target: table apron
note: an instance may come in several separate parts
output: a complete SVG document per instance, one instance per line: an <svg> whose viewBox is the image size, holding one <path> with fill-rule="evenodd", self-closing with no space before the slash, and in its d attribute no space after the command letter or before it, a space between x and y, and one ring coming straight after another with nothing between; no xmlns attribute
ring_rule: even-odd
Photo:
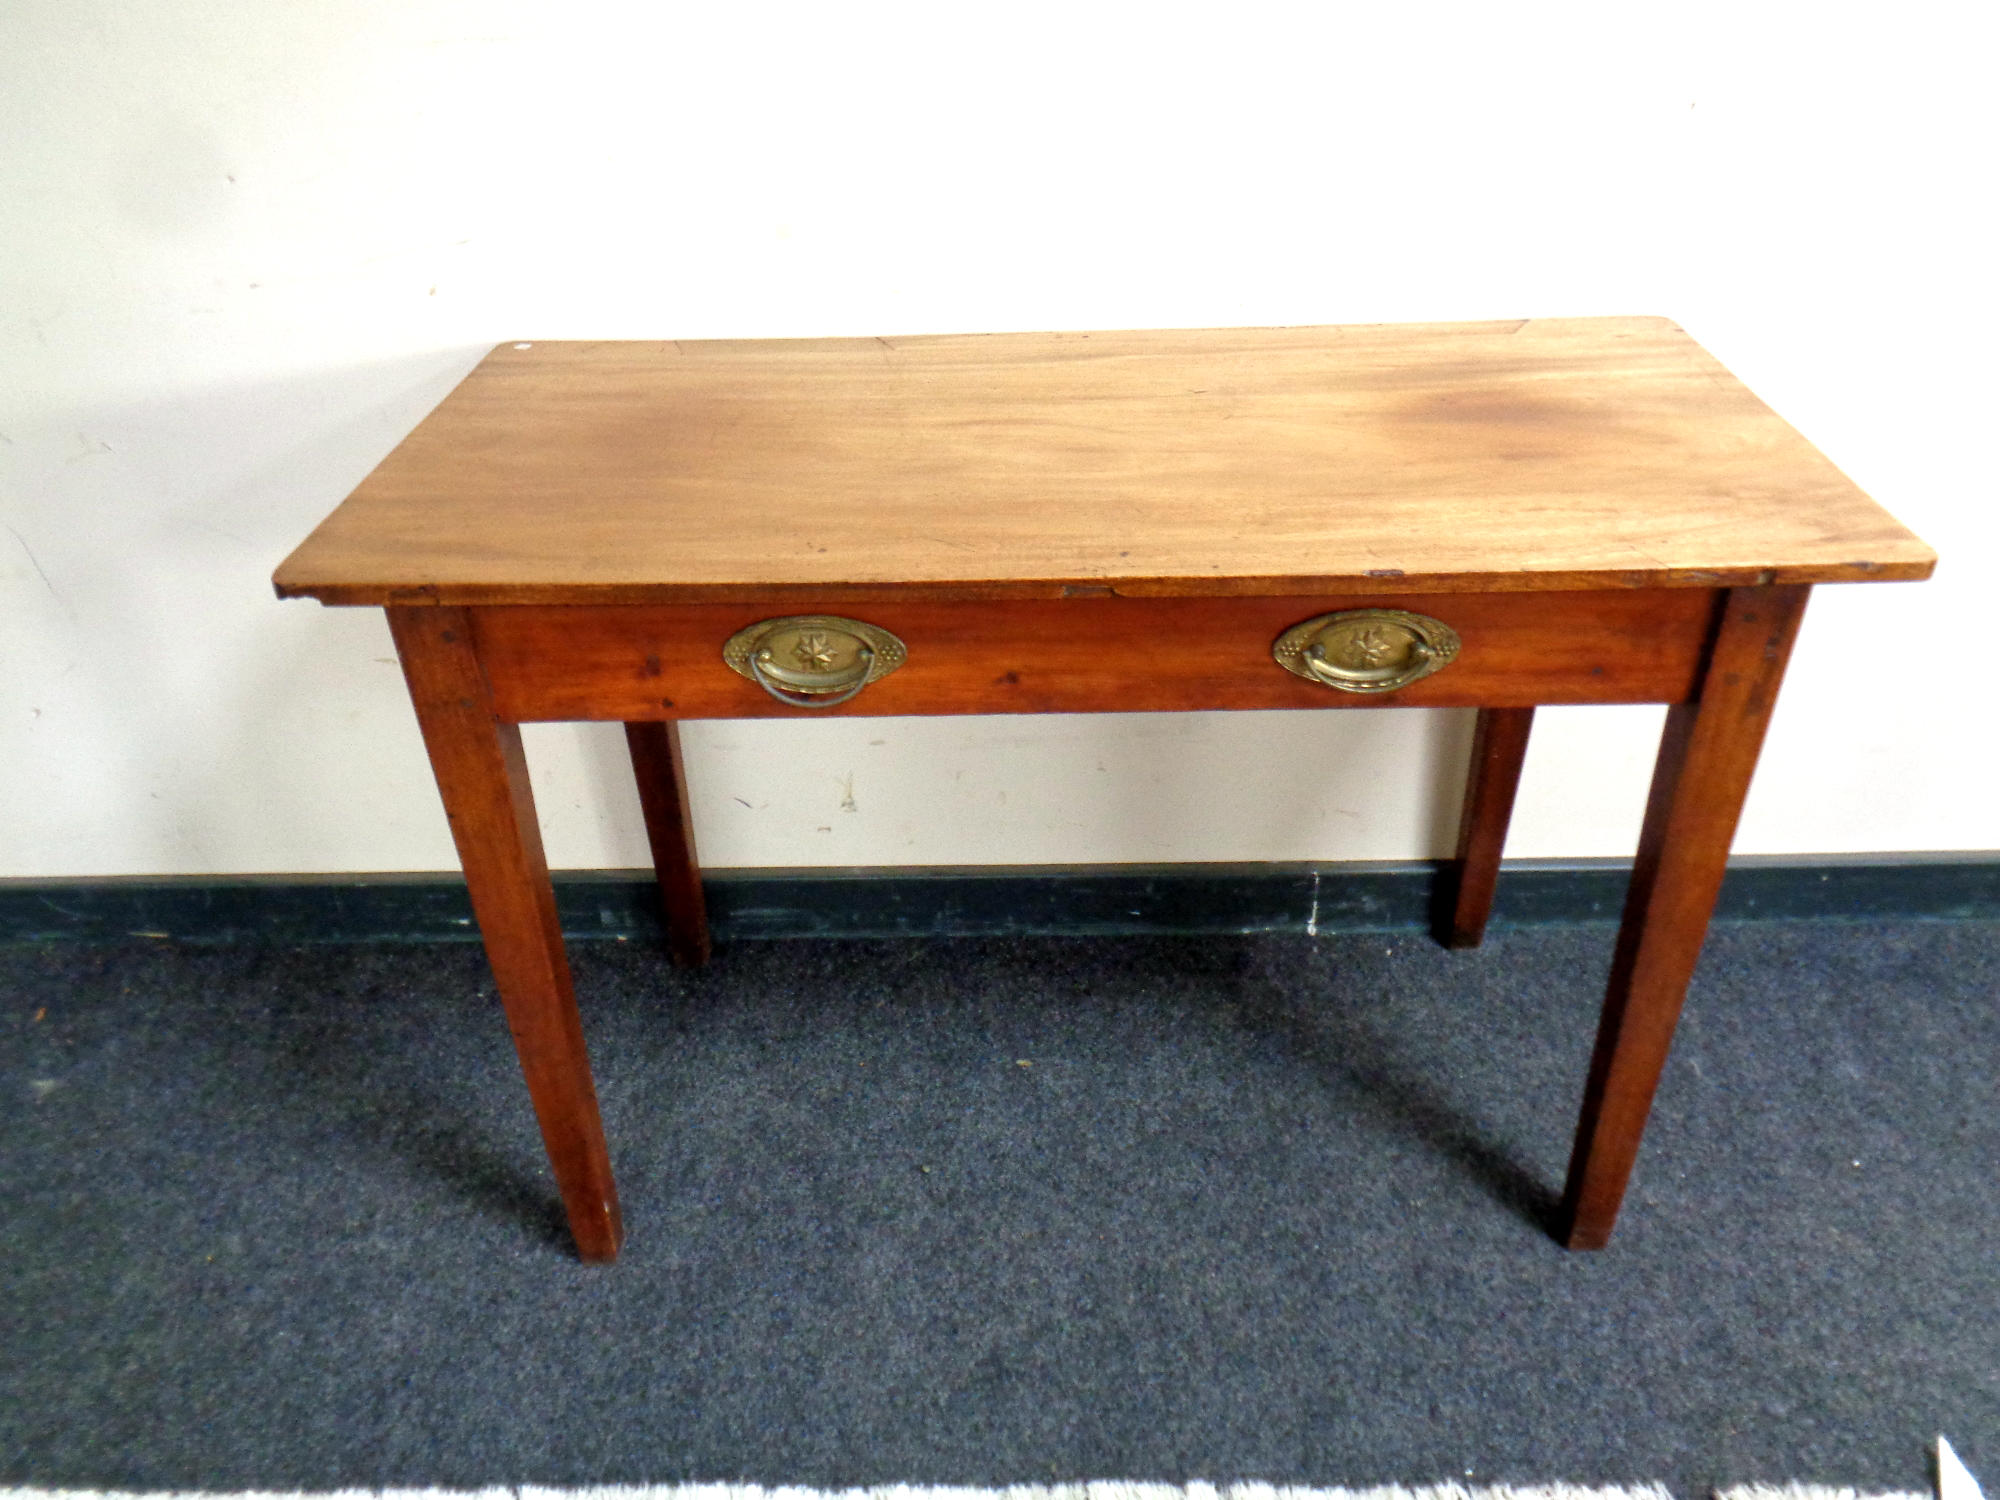
<svg viewBox="0 0 2000 1500"><path fill-rule="evenodd" d="M844 603L837 592L809 604L574 605L493 606L471 609L476 645L499 715L513 722L769 717L818 712L867 716L1410 706L1511 706L1692 702L1725 592L1706 588L1437 595L1156 598ZM892 631L907 645L908 661L839 707L811 710L781 704L723 663L722 645L733 633L764 618L807 613L849 616ZM1463 643L1455 661L1397 692L1357 693L1329 688L1289 674L1272 659L1272 644L1287 628L1317 615L1369 606L1413 611L1445 622Z"/></svg>

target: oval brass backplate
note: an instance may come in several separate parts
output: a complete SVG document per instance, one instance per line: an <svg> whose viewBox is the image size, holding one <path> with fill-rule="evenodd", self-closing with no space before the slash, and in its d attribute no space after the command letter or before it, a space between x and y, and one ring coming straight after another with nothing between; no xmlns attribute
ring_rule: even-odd
<svg viewBox="0 0 2000 1500"><path fill-rule="evenodd" d="M1394 609L1372 608L1322 615L1286 630L1273 645L1273 657L1284 669L1300 677L1343 691L1366 693L1392 692L1445 667L1460 650L1460 638L1449 626L1428 616Z"/></svg>
<svg viewBox="0 0 2000 1500"><path fill-rule="evenodd" d="M774 684L788 692L809 695L849 694L897 669L908 657L904 643L892 633L872 624L842 617L811 615L766 619L737 632L723 645L723 659L732 670L767 687Z"/></svg>

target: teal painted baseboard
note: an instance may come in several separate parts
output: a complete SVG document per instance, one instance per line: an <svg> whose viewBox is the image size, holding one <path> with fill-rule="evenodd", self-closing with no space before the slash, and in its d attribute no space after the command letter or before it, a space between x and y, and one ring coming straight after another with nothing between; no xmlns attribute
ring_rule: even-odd
<svg viewBox="0 0 2000 1500"><path fill-rule="evenodd" d="M1427 930L1441 866L1431 862L1327 865L1257 864L718 870L706 878L712 925L718 941L804 937L1175 934L1281 931L1318 933ZM0 942L161 940L203 943L471 940L477 936L462 880L455 874L417 875L133 878L0 881ZM1741 858L1732 863L1717 911L1717 920L2000 920L2000 853ZM1630 868L1625 861L1517 861L1503 865L1494 908L1494 927L1616 921ZM648 871L559 872L554 880L564 930L572 938L651 940L661 935L656 892Z"/></svg>

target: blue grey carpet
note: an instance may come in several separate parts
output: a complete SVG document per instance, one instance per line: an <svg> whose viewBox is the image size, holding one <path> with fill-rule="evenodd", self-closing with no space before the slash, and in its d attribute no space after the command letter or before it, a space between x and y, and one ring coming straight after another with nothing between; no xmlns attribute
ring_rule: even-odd
<svg viewBox="0 0 2000 1500"><path fill-rule="evenodd" d="M481 953L471 945L231 948L42 946L0 952L0 1482L137 1489L647 1482L1027 1484L1095 1477L1316 1484L1663 1481L1683 1496L1723 1484L1813 1479L1876 1490L1925 1489L1924 1446L1943 1430L1976 1472L2000 1473L2000 929L1988 924L1722 926L1705 957L1617 1238L1601 1255L1563 1253L1541 1225L1562 1173L1611 936L1607 928L1506 931L1466 955L1397 937L740 943L695 976L622 944L577 945L573 956L630 1238L615 1268L573 1261Z"/></svg>

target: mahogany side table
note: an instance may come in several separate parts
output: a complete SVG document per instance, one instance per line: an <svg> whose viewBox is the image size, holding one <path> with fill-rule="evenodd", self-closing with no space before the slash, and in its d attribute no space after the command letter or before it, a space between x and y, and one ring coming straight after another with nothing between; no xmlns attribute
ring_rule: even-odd
<svg viewBox="0 0 2000 1500"><path fill-rule="evenodd" d="M620 1214L518 733L528 720L611 720L625 723L676 958L699 963L709 946L677 734L680 720L823 712L871 715L1446 706L1480 711L1446 942L1480 941L1535 706L1659 702L1670 706L1582 1105L1557 1234L1571 1248L1602 1247L1613 1228L1802 610L1816 582L1924 579L1935 557L1677 327L1657 318L1440 325L734 342L518 343L497 347L276 572L278 595L386 609L575 1242L585 1260L616 1257Z"/></svg>

